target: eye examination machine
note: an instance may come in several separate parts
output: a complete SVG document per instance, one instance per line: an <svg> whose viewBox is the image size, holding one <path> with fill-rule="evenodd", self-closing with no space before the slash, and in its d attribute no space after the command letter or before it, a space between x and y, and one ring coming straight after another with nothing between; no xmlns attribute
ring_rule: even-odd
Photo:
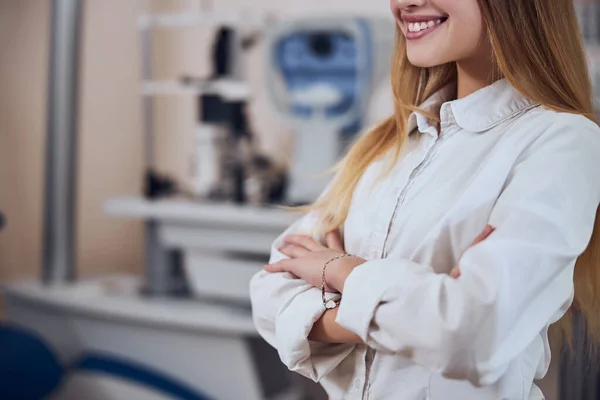
<svg viewBox="0 0 600 400"><path fill-rule="evenodd" d="M73 246L58 246L73 240L72 234L50 243L46 254L59 254L44 265L44 276L63 276L63 280L18 282L3 288L6 318L15 329L8 333L13 343L22 343L0 361L0 372L16 368L23 357L33 361L21 370L23 379L0 384L0 399L7 393L23 399L34 398L22 393L26 386L40 398L105 400L166 399L216 400L319 399L315 385L289 372L280 362L277 352L258 336L252 320L248 288L251 276L262 269L268 260L271 242L297 218L267 202L252 204L229 199L230 191L236 199L249 198L242 183L236 190L219 190L220 197L193 198L169 195L153 198L146 196L107 199L103 209L110 217L142 221L144 229L145 262L143 276L113 276L77 281L75 273L57 274L55 268L69 269ZM376 88L388 80L395 26L391 18L319 15L257 23L266 57L266 82L244 86L242 57L236 57L236 70L242 73L220 76L216 85L177 80L168 86L142 84L140 96L190 96L190 102L208 94L216 105L243 104L253 98L251 88L266 88L272 108L293 133L294 141L286 190L281 202L293 204L315 201L329 179L318 175L332 168L347 146L370 122L367 114ZM142 17L139 29L202 25L234 27L248 22L244 15L189 14ZM201 122L215 124L226 133L231 121L211 114L215 111L204 104ZM73 173L64 169L48 173L46 180L75 187ZM75 207L67 208L56 218L46 218L48 232L62 233L61 229L52 230L53 224L61 225L63 215L73 221ZM245 153L238 151L236 174L243 177L250 170L243 158ZM222 184L223 179L200 179L203 193L209 193L211 183ZM197 151L200 158L209 153L206 146ZM66 195L73 191L64 189L54 195ZM152 110L144 99L145 111ZM202 158L197 165L208 163Z"/></svg>
<svg viewBox="0 0 600 400"><path fill-rule="evenodd" d="M277 25L268 34L268 58L266 83L272 104L277 113L292 129L295 134L292 159L289 174L288 203L301 204L315 200L325 187L329 178L325 174L339 159L348 144L364 126L365 118L372 95L382 81L389 76L391 48L394 36L389 20L385 18L308 17Z"/></svg>

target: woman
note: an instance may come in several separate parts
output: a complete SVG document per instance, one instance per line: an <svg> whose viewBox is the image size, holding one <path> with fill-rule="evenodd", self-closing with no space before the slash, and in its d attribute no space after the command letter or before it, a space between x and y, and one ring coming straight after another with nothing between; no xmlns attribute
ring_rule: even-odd
<svg viewBox="0 0 600 400"><path fill-rule="evenodd" d="M545 376L550 360L547 328L566 314L572 303L588 320L591 335L598 331L600 312L595 294L600 285L596 268L597 235L592 235L600 194L600 130L595 123L588 72L572 0L401 0L390 3L399 28L392 75L396 114L359 139L340 164L332 184L305 217L288 229L275 243L270 264L250 282L255 323L261 335L276 348L288 368L321 383L332 399L456 400L544 399L534 380Z"/></svg>

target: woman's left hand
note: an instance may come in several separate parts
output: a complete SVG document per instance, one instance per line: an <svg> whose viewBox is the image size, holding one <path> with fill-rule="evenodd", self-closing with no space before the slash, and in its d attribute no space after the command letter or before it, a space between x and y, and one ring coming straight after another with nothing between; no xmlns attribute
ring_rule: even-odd
<svg viewBox="0 0 600 400"><path fill-rule="evenodd" d="M265 266L265 270L269 272L288 272L314 286L320 288L322 284L322 271L325 263L335 257L345 253L341 238L338 232L331 232L326 235L327 248L309 236L301 235L288 235L283 241L287 244L278 250L290 258ZM345 280L355 267L367 261L358 257L344 257L330 263L326 271L326 281L325 290L329 292L342 292Z"/></svg>

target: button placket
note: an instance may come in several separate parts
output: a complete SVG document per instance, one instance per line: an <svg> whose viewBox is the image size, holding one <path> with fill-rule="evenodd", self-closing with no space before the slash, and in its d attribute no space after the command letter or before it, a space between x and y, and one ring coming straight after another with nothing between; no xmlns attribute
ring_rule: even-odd
<svg viewBox="0 0 600 400"><path fill-rule="evenodd" d="M382 190L382 200L380 204L369 240L369 252L368 250L369 259L375 259L380 258L381 250L386 237L390 219L391 219L396 200L401 192L408 183L410 179L410 174L407 174L405 185L394 186L392 181L388 178L381 184L387 184L389 188ZM405 155L407 165L403 168L410 168L414 169L420 163L426 152L426 151L419 152L417 148ZM390 176L394 176L394 171L391 171Z"/></svg>
<svg viewBox="0 0 600 400"><path fill-rule="evenodd" d="M425 148L421 153L420 157L413 161L413 166L405 185L401 188L396 186L392 191L395 195L394 207L391 216L386 218L384 226L387 225L387 229L385 229L385 234L382 234L383 230L377 229L372 238L373 242L372 250L371 254L373 258L385 258L386 247L390 232L400 203L406 197L406 193L422 169L436 145L440 140L438 136L431 135ZM377 352L368 346L365 356L365 379L362 397L363 400L368 400L371 386L370 377L372 367ZM378 224L377 228L383 228ZM383 223L383 218L379 222Z"/></svg>
<svg viewBox="0 0 600 400"><path fill-rule="evenodd" d="M397 196L392 216L388 222L388 227L386 233L380 252L380 258L385 258L387 255L387 248L390 234L394 224L398 210L404 201L409 190L415 180L420 174L425 165L427 164L432 154L441 140L439 136L432 136L418 163L412 170L406 184Z"/></svg>

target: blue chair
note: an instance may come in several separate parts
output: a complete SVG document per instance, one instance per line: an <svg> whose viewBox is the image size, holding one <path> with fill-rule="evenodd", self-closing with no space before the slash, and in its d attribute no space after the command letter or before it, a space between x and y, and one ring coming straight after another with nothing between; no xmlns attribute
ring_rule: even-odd
<svg viewBox="0 0 600 400"><path fill-rule="evenodd" d="M212 400L200 393L188 387L184 384L165 374L142 365L110 355L97 354L88 354L81 359L72 367L72 371L84 371L109 376L118 379L144 386L154 391L163 393L171 398L181 400Z"/></svg>
<svg viewBox="0 0 600 400"><path fill-rule="evenodd" d="M163 393L173 399L182 400L212 400L204 395L188 387L174 378L163 373L133 362L115 356L95 353L88 354L68 368L64 368L50 348L42 339L22 328L0 323L0 399L15 400L38 400L46 398L59 388L63 380L69 373L84 372L98 374L140 385L157 392Z"/></svg>
<svg viewBox="0 0 600 400"><path fill-rule="evenodd" d="M0 399L39 400L51 394L60 385L64 371L57 358L47 345L38 337L24 329L0 323Z"/></svg>

